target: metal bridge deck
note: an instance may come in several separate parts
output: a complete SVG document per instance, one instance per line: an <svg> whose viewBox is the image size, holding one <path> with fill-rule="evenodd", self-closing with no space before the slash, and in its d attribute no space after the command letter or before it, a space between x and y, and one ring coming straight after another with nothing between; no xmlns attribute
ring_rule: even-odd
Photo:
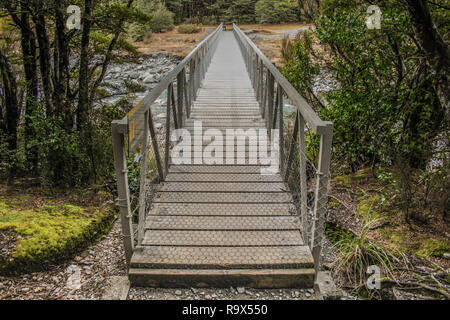
<svg viewBox="0 0 450 320"><path fill-rule="evenodd" d="M312 287L314 278L313 259L309 247L303 243L299 218L294 208L292 196L280 175L261 175L260 165L245 165L172 165L165 182L161 184L146 221L144 241L134 252L130 267L130 278L135 284L168 287L247 285L255 287ZM203 131L208 129L247 128L265 128L265 123L261 116L260 109L236 39L232 32L223 32L212 60L193 105L191 116L186 122L185 128L193 130L194 121L203 121Z"/></svg>

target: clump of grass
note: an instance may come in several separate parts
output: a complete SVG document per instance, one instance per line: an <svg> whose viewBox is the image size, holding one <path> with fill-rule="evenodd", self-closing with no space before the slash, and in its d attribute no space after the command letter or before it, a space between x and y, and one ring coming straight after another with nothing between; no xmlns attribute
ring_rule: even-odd
<svg viewBox="0 0 450 320"><path fill-rule="evenodd" d="M365 287L367 290L367 279L372 274L367 273L368 267L373 265L378 266L383 274L394 278L392 271L393 269L393 262L392 255L384 248L376 243L369 240L367 236L370 229L375 225L380 224L380 219L366 219L363 225L360 235L345 236L335 243L338 253L335 261L333 267L339 278L343 282L354 288L358 288Z"/></svg>
<svg viewBox="0 0 450 320"><path fill-rule="evenodd" d="M198 33L202 30L201 27L198 26L193 24L188 24L190 25L179 25L177 29L178 33L185 34L191 34Z"/></svg>

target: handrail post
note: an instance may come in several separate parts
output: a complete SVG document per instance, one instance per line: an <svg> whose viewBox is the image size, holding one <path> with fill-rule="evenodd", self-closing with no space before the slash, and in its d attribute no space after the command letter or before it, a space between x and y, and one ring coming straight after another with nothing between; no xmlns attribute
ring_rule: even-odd
<svg viewBox="0 0 450 320"><path fill-rule="evenodd" d="M279 141L280 167L280 171L281 175L283 173L284 157L283 151L284 147L284 116L283 109L284 105L283 100L283 89L279 83L278 85L278 90L277 92L278 96L278 100L279 108L278 106L279 114Z"/></svg>
<svg viewBox="0 0 450 320"><path fill-rule="evenodd" d="M178 111L177 109L178 121L178 128L182 128L183 126L183 90L184 92L183 85L183 71L181 71L177 76L177 105Z"/></svg>
<svg viewBox="0 0 450 320"><path fill-rule="evenodd" d="M268 73L268 86L267 90L268 108L267 127L268 129L269 137L271 137L272 127L273 110L274 98L274 78L270 71Z"/></svg>
<svg viewBox="0 0 450 320"><path fill-rule="evenodd" d="M184 98L186 111L186 118L190 118L190 107L191 107L189 99L188 90L187 80L186 69L183 69L183 73L182 77Z"/></svg>
<svg viewBox="0 0 450 320"><path fill-rule="evenodd" d="M166 122L166 130L165 135L166 133L165 146L165 177L166 177L169 171L169 162L170 142L170 136L171 132L170 132L171 110L172 100L173 94L172 96L173 90L173 85L174 84L170 83L167 90L168 91L167 98Z"/></svg>
<svg viewBox="0 0 450 320"><path fill-rule="evenodd" d="M130 263L134 248L134 241L130 203L128 181L128 173L126 164L125 145L125 140L124 133L119 131L119 121L112 121L112 134L115 168L117 180L118 198L118 202L121 219L122 231L124 239L124 246L127 265L131 264Z"/></svg>
<svg viewBox="0 0 450 320"><path fill-rule="evenodd" d="M327 132L322 135L320 145L319 163L317 175L316 188L315 195L314 218L312 222L312 240L311 238L312 254L315 262L316 280L319 269L320 271L320 256L322 245L325 228L326 217L328 201L328 189L330 174L329 170L330 168L331 156L332 138L333 124L329 121L327 124Z"/></svg>
<svg viewBox="0 0 450 320"><path fill-rule="evenodd" d="M194 99L194 78L195 80L194 71L194 60L191 60L189 64L189 104L191 109Z"/></svg>
<svg viewBox="0 0 450 320"><path fill-rule="evenodd" d="M150 107L148 110L148 128L150 132L152 144L154 150L158 173L161 180L164 180L164 173L162 168L162 164L160 155L158 142L156 134L156 131L154 126L152 112Z"/></svg>
<svg viewBox="0 0 450 320"><path fill-rule="evenodd" d="M305 121L302 115L300 115L298 120L299 122L298 127L299 125L299 160L300 182L301 218L302 218L303 234L304 243L309 244L309 238L310 226L308 217L307 194L307 187L306 164L306 154L305 131Z"/></svg>

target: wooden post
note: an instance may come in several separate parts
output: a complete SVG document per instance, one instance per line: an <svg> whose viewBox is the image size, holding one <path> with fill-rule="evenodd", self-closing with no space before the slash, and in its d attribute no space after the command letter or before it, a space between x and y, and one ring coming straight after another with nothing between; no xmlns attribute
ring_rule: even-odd
<svg viewBox="0 0 450 320"><path fill-rule="evenodd" d="M117 180L118 198L118 203L120 212L122 229L124 240L124 245L126 260L129 266L131 259L134 249L134 240L131 216L131 212L129 195L128 180L125 151L125 143L124 132L120 132L120 121L112 121L112 134L115 168Z"/></svg>

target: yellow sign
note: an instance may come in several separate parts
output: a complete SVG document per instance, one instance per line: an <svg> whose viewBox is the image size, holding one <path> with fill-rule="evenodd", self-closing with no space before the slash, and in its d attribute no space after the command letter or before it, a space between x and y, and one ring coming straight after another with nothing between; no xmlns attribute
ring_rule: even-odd
<svg viewBox="0 0 450 320"><path fill-rule="evenodd" d="M142 108L144 102L144 98L140 103L133 108L128 114L128 143L129 147L128 149L129 155L133 153L143 141L145 137L145 115L144 108Z"/></svg>

